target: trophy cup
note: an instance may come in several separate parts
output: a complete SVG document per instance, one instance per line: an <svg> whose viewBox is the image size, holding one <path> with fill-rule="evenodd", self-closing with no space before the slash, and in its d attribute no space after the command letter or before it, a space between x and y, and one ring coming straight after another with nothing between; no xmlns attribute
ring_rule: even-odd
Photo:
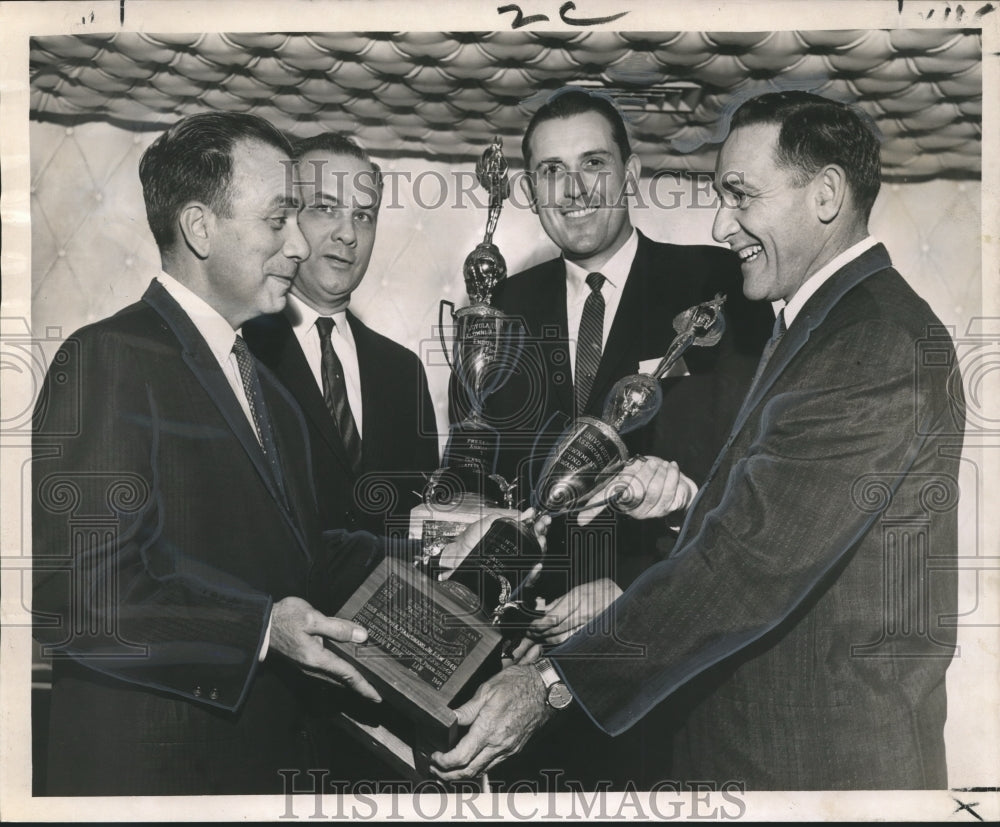
<svg viewBox="0 0 1000 827"><path fill-rule="evenodd" d="M714 299L685 310L672 320L677 335L652 373L626 376L617 382L608 394L601 417L579 416L560 437L548 456L532 492L534 515L525 520L502 517L494 522L481 541L454 572L479 570L493 580L492 589L483 588L494 607L483 607L497 625L514 626L538 614L522 602L521 589L542 561L542 551L532 528L535 521L545 515L556 516L582 510L597 491L628 462L629 452L621 436L646 424L655 416L662 403L661 381L689 346L715 346L724 334L725 322L721 309L726 297L718 294Z"/></svg>
<svg viewBox="0 0 1000 827"><path fill-rule="evenodd" d="M502 152L502 141L498 135L480 157L476 167L478 181L489 193L488 216L483 240L466 258L462 270L471 304L456 310L453 303L443 299L440 304L439 328L442 346L455 380L463 388L471 410L465 418L451 426L442 464L431 476L423 492L424 503L411 512L410 534L424 540L424 563L465 524L495 510L511 513L513 485L496 472L500 436L482 417L487 398L510 378L523 347L525 332L521 320L506 315L490 304L495 287L507 276L506 261L492 240L504 201L509 193L508 166ZM449 308L455 332L451 349L445 341L445 308Z"/></svg>

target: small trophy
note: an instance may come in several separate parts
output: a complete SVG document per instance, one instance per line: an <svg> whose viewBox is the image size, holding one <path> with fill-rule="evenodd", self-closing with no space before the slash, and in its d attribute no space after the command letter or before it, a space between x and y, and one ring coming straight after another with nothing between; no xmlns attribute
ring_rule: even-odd
<svg viewBox="0 0 1000 827"><path fill-rule="evenodd" d="M495 605L483 607L496 624L508 624L535 615L532 608L522 604L519 589L542 562L542 550L535 537L532 524L544 515L556 516L582 510L597 491L628 462L629 452L620 435L641 428L654 417L663 402L660 382L689 346L714 346L724 334L725 322L721 309L726 297L718 294L714 299L685 310L674 318L673 325L677 335L652 374L636 374L624 377L616 383L607 396L601 418L579 416L560 437L548 456L532 493L535 515L527 520L499 518L455 572L482 570L494 581L489 597Z"/></svg>
<svg viewBox="0 0 1000 827"><path fill-rule="evenodd" d="M487 509L512 510L513 485L496 472L499 449L499 434L482 417L487 398L510 378L524 345L525 331L520 319L506 315L490 304L495 287L507 276L507 263L492 240L505 198L509 195L508 169L499 135L483 153L476 167L478 181L489 193L488 217L483 241L464 259L463 274L471 304L456 310L452 301L440 301L439 326L442 346L454 376L464 389L471 409L465 420L452 424L441 467L432 474L423 492L424 503L411 513L411 535L424 539L425 562L466 522L483 517ZM455 331L453 346L448 348L444 335L444 308L450 309Z"/></svg>

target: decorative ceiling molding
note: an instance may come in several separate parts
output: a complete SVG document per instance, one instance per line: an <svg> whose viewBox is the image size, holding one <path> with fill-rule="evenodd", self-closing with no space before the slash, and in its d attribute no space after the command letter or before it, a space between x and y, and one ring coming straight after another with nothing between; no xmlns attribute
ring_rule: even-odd
<svg viewBox="0 0 1000 827"><path fill-rule="evenodd" d="M775 89L802 88L858 105L881 130L885 179L978 178L981 170L982 73L980 32L973 30L897 30L741 32L666 32L324 33L148 34L36 37L31 40L31 115L34 120L71 124L98 120L133 130L160 130L182 116L213 108L255 112L297 137L328 129L352 134L378 158L418 157L473 161L497 133L516 146L529 116L551 93L568 84L606 91L622 105L636 151L646 170L711 171L729 112L744 98Z"/></svg>

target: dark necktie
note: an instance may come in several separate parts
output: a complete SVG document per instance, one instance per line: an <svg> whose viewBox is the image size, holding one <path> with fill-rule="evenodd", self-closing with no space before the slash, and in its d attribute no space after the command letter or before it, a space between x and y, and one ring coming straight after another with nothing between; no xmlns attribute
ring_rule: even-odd
<svg viewBox="0 0 1000 827"><path fill-rule="evenodd" d="M346 384L341 363L334 350L331 339L331 334L335 324L334 319L327 317L317 317L316 325L321 341L321 369L324 401L336 424L341 437L353 472L359 474L361 466L361 439L348 401Z"/></svg>
<svg viewBox="0 0 1000 827"><path fill-rule="evenodd" d="M233 345L232 351L236 358L249 408L258 439L271 471L272 477L284 499L285 493L278 454L260 385L259 378L253 358L243 338L237 334Z"/></svg>
<svg viewBox="0 0 1000 827"><path fill-rule="evenodd" d="M589 399L602 354L602 350L605 304L601 291L605 278L601 273L593 272L586 277L586 282L591 291L585 302L581 318L576 351L575 401L578 414L583 412Z"/></svg>

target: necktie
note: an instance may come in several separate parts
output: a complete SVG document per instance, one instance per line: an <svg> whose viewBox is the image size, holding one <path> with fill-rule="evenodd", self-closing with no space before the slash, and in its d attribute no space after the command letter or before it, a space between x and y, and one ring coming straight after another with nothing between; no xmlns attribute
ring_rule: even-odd
<svg viewBox="0 0 1000 827"><path fill-rule="evenodd" d="M321 343L321 369L324 401L339 430L352 470L356 474L360 472L361 464L361 440L348 400L342 365L333 348L331 336L335 323L331 317L317 317L316 324Z"/></svg>
<svg viewBox="0 0 1000 827"><path fill-rule="evenodd" d="M575 399L577 412L581 413L586 407L601 358L604 322L605 304L601 291L605 278L601 273L593 272L586 277L586 282L591 291L585 302L581 318L576 353Z"/></svg>
<svg viewBox="0 0 1000 827"><path fill-rule="evenodd" d="M237 334L233 345L232 351L237 361L245 393L258 439L271 471L273 479L284 499L284 488L277 449L275 444L254 361L243 338Z"/></svg>
<svg viewBox="0 0 1000 827"><path fill-rule="evenodd" d="M763 351L754 377L750 387L751 391L756 385L767 364L781 340L787 331L787 327L785 322L784 313L782 308L775 320L772 336L767 342Z"/></svg>

